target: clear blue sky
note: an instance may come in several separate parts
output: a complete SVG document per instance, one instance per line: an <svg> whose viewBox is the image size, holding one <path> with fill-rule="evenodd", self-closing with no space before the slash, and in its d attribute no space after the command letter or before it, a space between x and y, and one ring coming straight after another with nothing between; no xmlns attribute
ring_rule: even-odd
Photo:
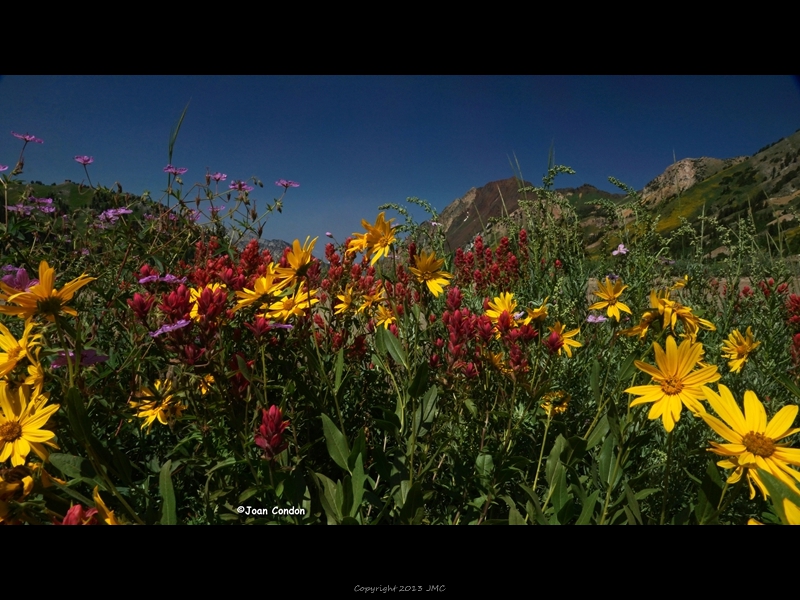
<svg viewBox="0 0 800 600"><path fill-rule="evenodd" d="M361 218L374 222L382 202L404 203L409 195L424 198L439 211L471 188L514 175L508 160L515 153L526 179L538 185L546 168L549 146L554 143L556 162L575 168L577 175L558 177L555 187L576 187L585 183L616 192L606 179L611 175L639 190L677 158L708 156L719 158L746 155L800 128L800 86L796 77L786 76L0 76L0 164L14 166L22 143L9 132L30 133L44 140L44 145L28 144L23 178L47 183L85 179L82 167L72 159L76 154L95 156L89 171L93 182L112 187L118 180L126 191L139 194L148 189L156 200L163 195L169 133L187 102L191 102L175 148L173 165L188 168L185 187L203 180L206 169L228 173L228 181L256 176L266 184L252 194L263 203L281 194L272 182L281 178L297 181L301 187L289 190L282 213L268 220L263 237L287 239L321 236L315 254L321 256L326 230L340 240L361 229ZM421 221L425 214L415 208L412 212Z"/></svg>

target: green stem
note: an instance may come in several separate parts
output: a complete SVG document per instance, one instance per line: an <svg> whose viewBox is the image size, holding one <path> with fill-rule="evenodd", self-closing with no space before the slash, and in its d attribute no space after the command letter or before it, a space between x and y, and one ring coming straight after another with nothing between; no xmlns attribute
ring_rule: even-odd
<svg viewBox="0 0 800 600"><path fill-rule="evenodd" d="M669 431L667 444L668 446L667 455L667 459L663 483L662 485L663 489L662 506L660 518L660 524L663 525L666 518L666 511L668 494L669 476L672 458L673 440L674 440L673 431Z"/></svg>
<svg viewBox="0 0 800 600"><path fill-rule="evenodd" d="M537 464L537 468L533 484L532 489L535 493L537 485L545 447L547 437L550 425L553 417L549 415L546 423L544 435Z"/></svg>

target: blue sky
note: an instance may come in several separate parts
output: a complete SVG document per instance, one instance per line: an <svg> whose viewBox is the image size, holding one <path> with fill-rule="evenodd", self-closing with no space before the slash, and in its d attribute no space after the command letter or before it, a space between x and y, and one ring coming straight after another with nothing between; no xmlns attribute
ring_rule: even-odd
<svg viewBox="0 0 800 600"><path fill-rule="evenodd" d="M291 240L320 236L315 254L321 256L327 230L340 240L361 229L361 218L374 222L381 203L404 203L409 195L426 199L439 211L471 188L514 175L508 158L516 155L526 179L538 185L546 168L549 147L554 144L556 162L576 169L576 175L558 177L555 187L576 187L584 183L617 192L606 179L611 175L639 190L677 158L746 156L800 128L800 84L792 76L0 76L0 164L14 166L22 143L9 132L30 133L44 140L44 144L28 144L23 179L48 183L84 179L83 169L72 157L86 154L96 159L89 168L92 181L110 187L118 180L126 191L139 194L148 189L156 200L164 194L169 134L185 105L191 102L174 150L173 165L187 168L186 187L203 180L207 169L227 173L228 181L256 176L266 185L252 194L262 205L283 191L272 183L281 177L301 183L286 196L283 213L269 219L263 237ZM425 214L415 208L411 212L421 221Z"/></svg>

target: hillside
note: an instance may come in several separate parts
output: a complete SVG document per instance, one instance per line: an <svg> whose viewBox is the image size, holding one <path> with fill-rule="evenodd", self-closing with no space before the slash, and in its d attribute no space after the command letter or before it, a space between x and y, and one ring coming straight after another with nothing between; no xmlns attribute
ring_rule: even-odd
<svg viewBox="0 0 800 600"><path fill-rule="evenodd" d="M752 156L741 156L724 159L705 157L683 159L669 166L645 186L639 193L641 204L652 216L659 218L657 229L663 236L681 226L681 217L693 222L704 213L729 226L735 226L740 218L748 218L751 212L759 236L766 242L767 235L785 245L784 249L792 253L800 252L800 130L760 149ZM518 201L526 197L519 189L530 184L509 178L471 189L462 197L455 200L442 211L442 221L450 247L454 249L470 243L479 232L486 231L502 234L502 230L491 227L488 220L506 215L519 222L522 216ZM613 194L586 184L577 188L560 188L555 191L574 207L579 218L587 250L593 255L603 246L602 233L608 225L604 214L595 203L599 200L621 203L627 200L624 194ZM727 250L719 246L715 232L711 230L703 241L716 255ZM536 200L535 194L528 193L527 200ZM555 206L550 209L557 213L559 209Z"/></svg>

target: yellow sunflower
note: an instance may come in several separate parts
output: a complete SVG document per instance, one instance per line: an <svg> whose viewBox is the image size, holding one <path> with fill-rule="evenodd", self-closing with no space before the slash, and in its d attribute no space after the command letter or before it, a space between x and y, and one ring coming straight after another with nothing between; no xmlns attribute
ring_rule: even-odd
<svg viewBox="0 0 800 600"><path fill-rule="evenodd" d="M619 301L619 297L628 286L623 284L619 279L612 284L610 278L606 277L605 281L599 284L599 290L593 293L602 299L590 306L588 310L598 310L607 309L607 314L609 318L614 318L619 322L622 311L632 315L630 308L625 304Z"/></svg>
<svg viewBox="0 0 800 600"><path fill-rule="evenodd" d="M285 277L284 285L287 287L293 286L296 281L304 276L313 259L312 252L318 236L309 242L310 236L308 236L302 248L298 239L294 240L292 249L286 257L290 267L277 267L275 270L279 275Z"/></svg>
<svg viewBox="0 0 800 600"><path fill-rule="evenodd" d="M436 259L434 252L429 254L422 250L416 257L415 262L416 267L409 267L411 271L420 283L425 283L433 295L437 298L443 291L443 286L449 285L449 281L453 275L440 269L444 263L444 259Z"/></svg>
<svg viewBox="0 0 800 600"><path fill-rule="evenodd" d="M676 301L670 299L670 290L665 290L658 294L653 290L650 295L651 307L658 310L663 317L662 327L665 329L669 325L673 333L678 333L674 330L679 320L683 325L684 332L692 341L696 340L696 336L699 328L713 331L717 328L709 321L698 317L692 313L692 309Z"/></svg>
<svg viewBox="0 0 800 600"><path fill-rule="evenodd" d="M275 264L271 262L268 266L264 275L255 279L252 290L246 288L241 291L237 291L235 295L239 298L236 307L232 308L234 312L258 302L264 301L260 309L265 310L269 307L266 303L270 296L275 294L285 287L289 280L283 278L276 270Z"/></svg>
<svg viewBox="0 0 800 600"><path fill-rule="evenodd" d="M298 288L293 295L287 295L269 306L269 311L264 314L264 318L279 320L285 323L290 316L294 315L300 317L304 316L306 310L310 310L311 306L320 301L315 297L317 290L313 290L309 293L303 289Z"/></svg>
<svg viewBox="0 0 800 600"><path fill-rule="evenodd" d="M542 407L545 411L548 417L551 418L556 415L564 414L567 411L571 396L562 390L555 391L546 393L542 398Z"/></svg>
<svg viewBox="0 0 800 600"><path fill-rule="evenodd" d="M136 416L144 420L141 426L143 430L146 426L149 432L156 420L165 425L172 419L180 417L186 406L175 400L170 381L157 380L154 384L154 391L148 388L143 388L135 396L139 399L129 401L129 405L138 412Z"/></svg>
<svg viewBox="0 0 800 600"><path fill-rule="evenodd" d="M526 309L527 317L523 320L523 324L526 325L530 324L532 322L541 322L548 316L548 310L547 303L550 297L546 297L540 306L536 308L532 309L528 308Z"/></svg>
<svg viewBox="0 0 800 600"><path fill-rule="evenodd" d="M72 316L77 316L77 311L66 305L73 297L77 290L96 279L83 274L65 285L59 290L54 289L55 271L46 261L42 261L39 266L39 283L23 293L0 283L0 288L9 295L5 300L8 304L0 306L0 313L18 316L27 320L36 315L43 315L51 322L55 322L55 316L63 312ZM18 306L9 306L14 303Z"/></svg>
<svg viewBox="0 0 800 600"><path fill-rule="evenodd" d="M388 221L385 220L385 213L381 212L378 216L374 226L370 224L365 220L362 220L363 227L367 230L366 239L366 251L372 255L371 263L373 266L381 256L388 256L390 245L396 241L395 232L397 228L391 226L393 218Z"/></svg>
<svg viewBox="0 0 800 600"><path fill-rule="evenodd" d="M640 322L636 326L622 330L619 333L626 336L639 336L639 341L643 340L646 336L650 326L660 318L660 313L656 308L651 310L648 310L643 313Z"/></svg>
<svg viewBox="0 0 800 600"><path fill-rule="evenodd" d="M383 325L387 330L390 324L395 323L396 325L396 318L391 309L382 304L378 306L376 318L376 326Z"/></svg>
<svg viewBox="0 0 800 600"><path fill-rule="evenodd" d="M335 305L335 314L344 314L348 310L349 310L353 302L353 289L352 285L348 285L342 294L337 295L337 298L341 301Z"/></svg>
<svg viewBox="0 0 800 600"><path fill-rule="evenodd" d="M0 348L4 352L0 352L0 377L4 377L14 369L19 361L26 357L32 364L35 360L32 351L35 347L39 345L38 341L42 334L31 335L31 331L34 326L33 321L29 321L26 325L21 339L18 342L4 324L0 323Z"/></svg>
<svg viewBox="0 0 800 600"><path fill-rule="evenodd" d="M631 401L630 407L646 403L653 403L648 416L650 420L661 418L667 432L671 432L679 418L684 405L695 414L703 414L705 410L699 401L705 398L704 385L721 379L716 366L709 366L693 371L701 357L703 350L702 345L687 339L678 347L673 336L668 336L666 343L666 352L655 341L653 345L657 367L635 360L636 367L652 377L654 383L650 385L635 386L628 388L624 392L640 396Z"/></svg>
<svg viewBox="0 0 800 600"><path fill-rule="evenodd" d="M10 458L13 466L23 465L32 449L43 461L47 459L48 452L44 445L59 448L51 441L55 436L54 432L43 428L50 417L59 409L58 405L45 406L35 397L30 399L30 388L24 385L12 390L6 385L0 385L0 458L0 464ZM11 394L18 394L18 398L10 398Z"/></svg>
<svg viewBox="0 0 800 600"><path fill-rule="evenodd" d="M376 290L373 294L366 294L361 297L363 301L357 312L368 312L372 309L373 305L377 304L385 299L385 290L381 287Z"/></svg>
<svg viewBox="0 0 800 600"><path fill-rule="evenodd" d="M732 372L740 372L752 351L761 344L759 342L755 342L753 338L751 327L748 327L744 337L736 328L722 344L722 355L730 359L728 365Z"/></svg>
<svg viewBox="0 0 800 600"><path fill-rule="evenodd" d="M751 500L756 496L754 483L766 499L769 494L758 474L758 468L763 469L795 489L800 478L800 473L788 465L800 466L800 449L775 442L800 431L800 429L791 427L798 413L798 405L786 405L767 423L766 411L754 392L749 390L744 393L744 415L738 406L730 390L725 385L718 385L719 395L707 387L703 389L709 403L721 420L707 413L701 415L705 422L729 443L710 442L713 447L708 450L727 458L717 463L721 467L735 470L727 480L729 484L738 482L743 474L747 473Z"/></svg>
<svg viewBox="0 0 800 600"><path fill-rule="evenodd" d="M347 247L346 253L357 253L362 251L366 251L367 245L367 233L354 233L352 238Z"/></svg>

